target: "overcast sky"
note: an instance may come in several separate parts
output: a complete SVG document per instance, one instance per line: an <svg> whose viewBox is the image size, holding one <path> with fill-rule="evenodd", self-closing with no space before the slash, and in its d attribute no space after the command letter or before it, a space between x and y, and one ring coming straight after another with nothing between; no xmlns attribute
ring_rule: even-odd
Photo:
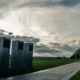
<svg viewBox="0 0 80 80"><path fill-rule="evenodd" d="M80 46L80 0L0 0L0 28L10 32L13 32L14 35L19 35L24 36L24 35L29 37L31 36L38 39L40 41L36 43L34 55L39 56L45 56L46 53L46 56L71 56L75 50L77 50Z"/></svg>

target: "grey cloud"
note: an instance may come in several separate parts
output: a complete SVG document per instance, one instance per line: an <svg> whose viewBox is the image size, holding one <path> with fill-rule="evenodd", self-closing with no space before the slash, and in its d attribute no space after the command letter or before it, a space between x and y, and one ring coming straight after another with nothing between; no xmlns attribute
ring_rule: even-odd
<svg viewBox="0 0 80 80"><path fill-rule="evenodd" d="M60 49L60 50L70 52L74 52L75 50L75 48L71 46L70 46L67 44L54 43L50 43L54 49L55 48Z"/></svg>
<svg viewBox="0 0 80 80"><path fill-rule="evenodd" d="M40 39L38 38L33 37L21 36L16 36L13 38L17 39L22 40L26 42L31 42L36 45L39 41L40 43ZM4 32L8 33L10 33L2 29L0 29L0 34L3 34L4 36Z"/></svg>
<svg viewBox="0 0 80 80"><path fill-rule="evenodd" d="M50 0L45 1L47 0L40 1L36 0L37 1L34 0L32 1L30 1L25 3L18 6L18 8L27 6L31 7L35 6L40 7L52 7L58 5L69 7L75 6L76 4L80 2L80 0L59 0L61 1L57 0L58 1Z"/></svg>
<svg viewBox="0 0 80 80"><path fill-rule="evenodd" d="M33 42L31 43L36 44L41 41L40 40L39 38L31 37L22 36L21 38L21 36L17 36L16 39L22 40L26 42Z"/></svg>
<svg viewBox="0 0 80 80"><path fill-rule="evenodd" d="M66 6L75 6L78 2L79 4L80 0L62 0L62 1L58 3L58 4Z"/></svg>
<svg viewBox="0 0 80 80"><path fill-rule="evenodd" d="M74 47L75 47L76 51L78 49L80 49L80 40L72 40L67 43L69 44Z"/></svg>
<svg viewBox="0 0 80 80"><path fill-rule="evenodd" d="M71 52L75 51L75 48L73 47L68 46L70 45L65 45L61 47L63 50Z"/></svg>
<svg viewBox="0 0 80 80"><path fill-rule="evenodd" d="M15 0L5 0L7 1L3 0L0 0L0 8L3 7L4 7L8 5L14 1Z"/></svg>
<svg viewBox="0 0 80 80"><path fill-rule="evenodd" d="M13 3L14 2L16 1L14 0L5 0L7 1L3 0L0 0L0 19L1 19L6 16L7 16L7 15L9 11L9 7L10 9L11 11L11 7ZM11 6L10 7L10 5L11 5Z"/></svg>
<svg viewBox="0 0 80 80"><path fill-rule="evenodd" d="M36 44L41 41L39 40L41 39L35 38L33 38L32 41L35 45Z"/></svg>
<svg viewBox="0 0 80 80"><path fill-rule="evenodd" d="M35 51L38 53L52 53L50 54L58 53L62 53L62 51L61 50L53 49L47 46L42 44L43 45L36 45L35 47Z"/></svg>

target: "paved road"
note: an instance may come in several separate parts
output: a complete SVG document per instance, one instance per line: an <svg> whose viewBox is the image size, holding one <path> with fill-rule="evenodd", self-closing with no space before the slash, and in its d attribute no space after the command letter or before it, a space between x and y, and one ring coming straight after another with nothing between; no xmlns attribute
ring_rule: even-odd
<svg viewBox="0 0 80 80"><path fill-rule="evenodd" d="M61 66L54 68L49 69L36 72L23 75L14 77L12 77L1 79L0 80L69 80L74 74L80 70L80 63L78 62L74 62L76 63L73 63Z"/></svg>

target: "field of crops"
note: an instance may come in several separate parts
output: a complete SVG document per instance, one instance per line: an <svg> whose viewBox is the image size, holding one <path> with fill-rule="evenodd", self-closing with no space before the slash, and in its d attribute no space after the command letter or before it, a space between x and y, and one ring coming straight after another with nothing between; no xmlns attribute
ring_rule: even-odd
<svg viewBox="0 0 80 80"><path fill-rule="evenodd" d="M41 60L37 59L39 60L34 59L33 62L32 66L32 70L23 70L19 72L17 72L9 71L9 73L5 75L0 75L0 77L5 77L17 75L28 73L42 70L51 68L63 65L71 63L78 61L80 60L74 59L54 59L50 60L46 59L48 60L44 59Z"/></svg>
<svg viewBox="0 0 80 80"><path fill-rule="evenodd" d="M78 73L73 76L70 80L80 80L80 70Z"/></svg>

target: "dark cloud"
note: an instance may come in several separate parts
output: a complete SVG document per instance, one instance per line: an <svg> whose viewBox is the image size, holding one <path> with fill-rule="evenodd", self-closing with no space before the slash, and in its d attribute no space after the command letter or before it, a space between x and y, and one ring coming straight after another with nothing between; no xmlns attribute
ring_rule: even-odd
<svg viewBox="0 0 80 80"><path fill-rule="evenodd" d="M58 2L58 4L66 6L71 6L69 7L74 6L76 5L76 4L80 2L80 0L63 0L60 2Z"/></svg>
<svg viewBox="0 0 80 80"><path fill-rule="evenodd" d="M3 0L0 0L0 8L3 7L7 6L15 0L5 0L7 1Z"/></svg>
<svg viewBox="0 0 80 80"><path fill-rule="evenodd" d="M27 0L24 0L25 1L19 0L18 2L16 0L6 0L6 1L5 0L0 0L0 9L2 7L8 6L8 5L15 3L18 5L19 3L23 3L23 4L20 5L18 7L24 7L24 6L42 6L42 7L46 7L46 6L64 5L64 6L75 6L76 4L80 2L80 0L40 0L40 1L39 0L29 0L28 2ZM24 3L23 2L24 2ZM15 4L14 5L15 5Z"/></svg>
<svg viewBox="0 0 80 80"><path fill-rule="evenodd" d="M77 49L75 49L73 45L73 47L68 45L69 44L57 43L50 43L50 45L51 47L46 46L46 45L41 44L39 45L35 45L34 50L35 48L35 52L40 53L48 53L52 54L57 53L61 54L62 53L66 54L66 52L71 52L71 53L75 51Z"/></svg>
<svg viewBox="0 0 80 80"><path fill-rule="evenodd" d="M39 40L41 39L35 38L33 38L31 41L35 44L36 44L41 41Z"/></svg>
<svg viewBox="0 0 80 80"><path fill-rule="evenodd" d="M67 44L54 43L50 43L54 49L55 48L65 51L70 52L76 51L75 50L75 48L71 46L70 46Z"/></svg>
<svg viewBox="0 0 80 80"><path fill-rule="evenodd" d="M75 51L75 48L73 47L68 46L70 45L65 45L60 48L66 51L71 52Z"/></svg>
<svg viewBox="0 0 80 80"><path fill-rule="evenodd" d="M36 44L41 41L40 40L39 38L31 37L29 37L25 38L34 44Z"/></svg>
<svg viewBox="0 0 80 80"><path fill-rule="evenodd" d="M18 6L18 8L27 6L32 7L51 7L59 5L69 7L75 6L76 4L80 2L80 0L62 0L58 1L58 0L57 1L51 0L45 0L41 1L37 0L36 1L34 0L32 1L30 1L25 3Z"/></svg>
<svg viewBox="0 0 80 80"><path fill-rule="evenodd" d="M45 45L41 44L42 45L35 45L35 51L38 53L52 53L50 54L58 53L62 53L62 51L61 50L53 49Z"/></svg>
<svg viewBox="0 0 80 80"><path fill-rule="evenodd" d="M16 39L22 40L26 42L33 42L31 43L36 44L41 41L40 40L39 38L32 37L20 36L16 36Z"/></svg>

